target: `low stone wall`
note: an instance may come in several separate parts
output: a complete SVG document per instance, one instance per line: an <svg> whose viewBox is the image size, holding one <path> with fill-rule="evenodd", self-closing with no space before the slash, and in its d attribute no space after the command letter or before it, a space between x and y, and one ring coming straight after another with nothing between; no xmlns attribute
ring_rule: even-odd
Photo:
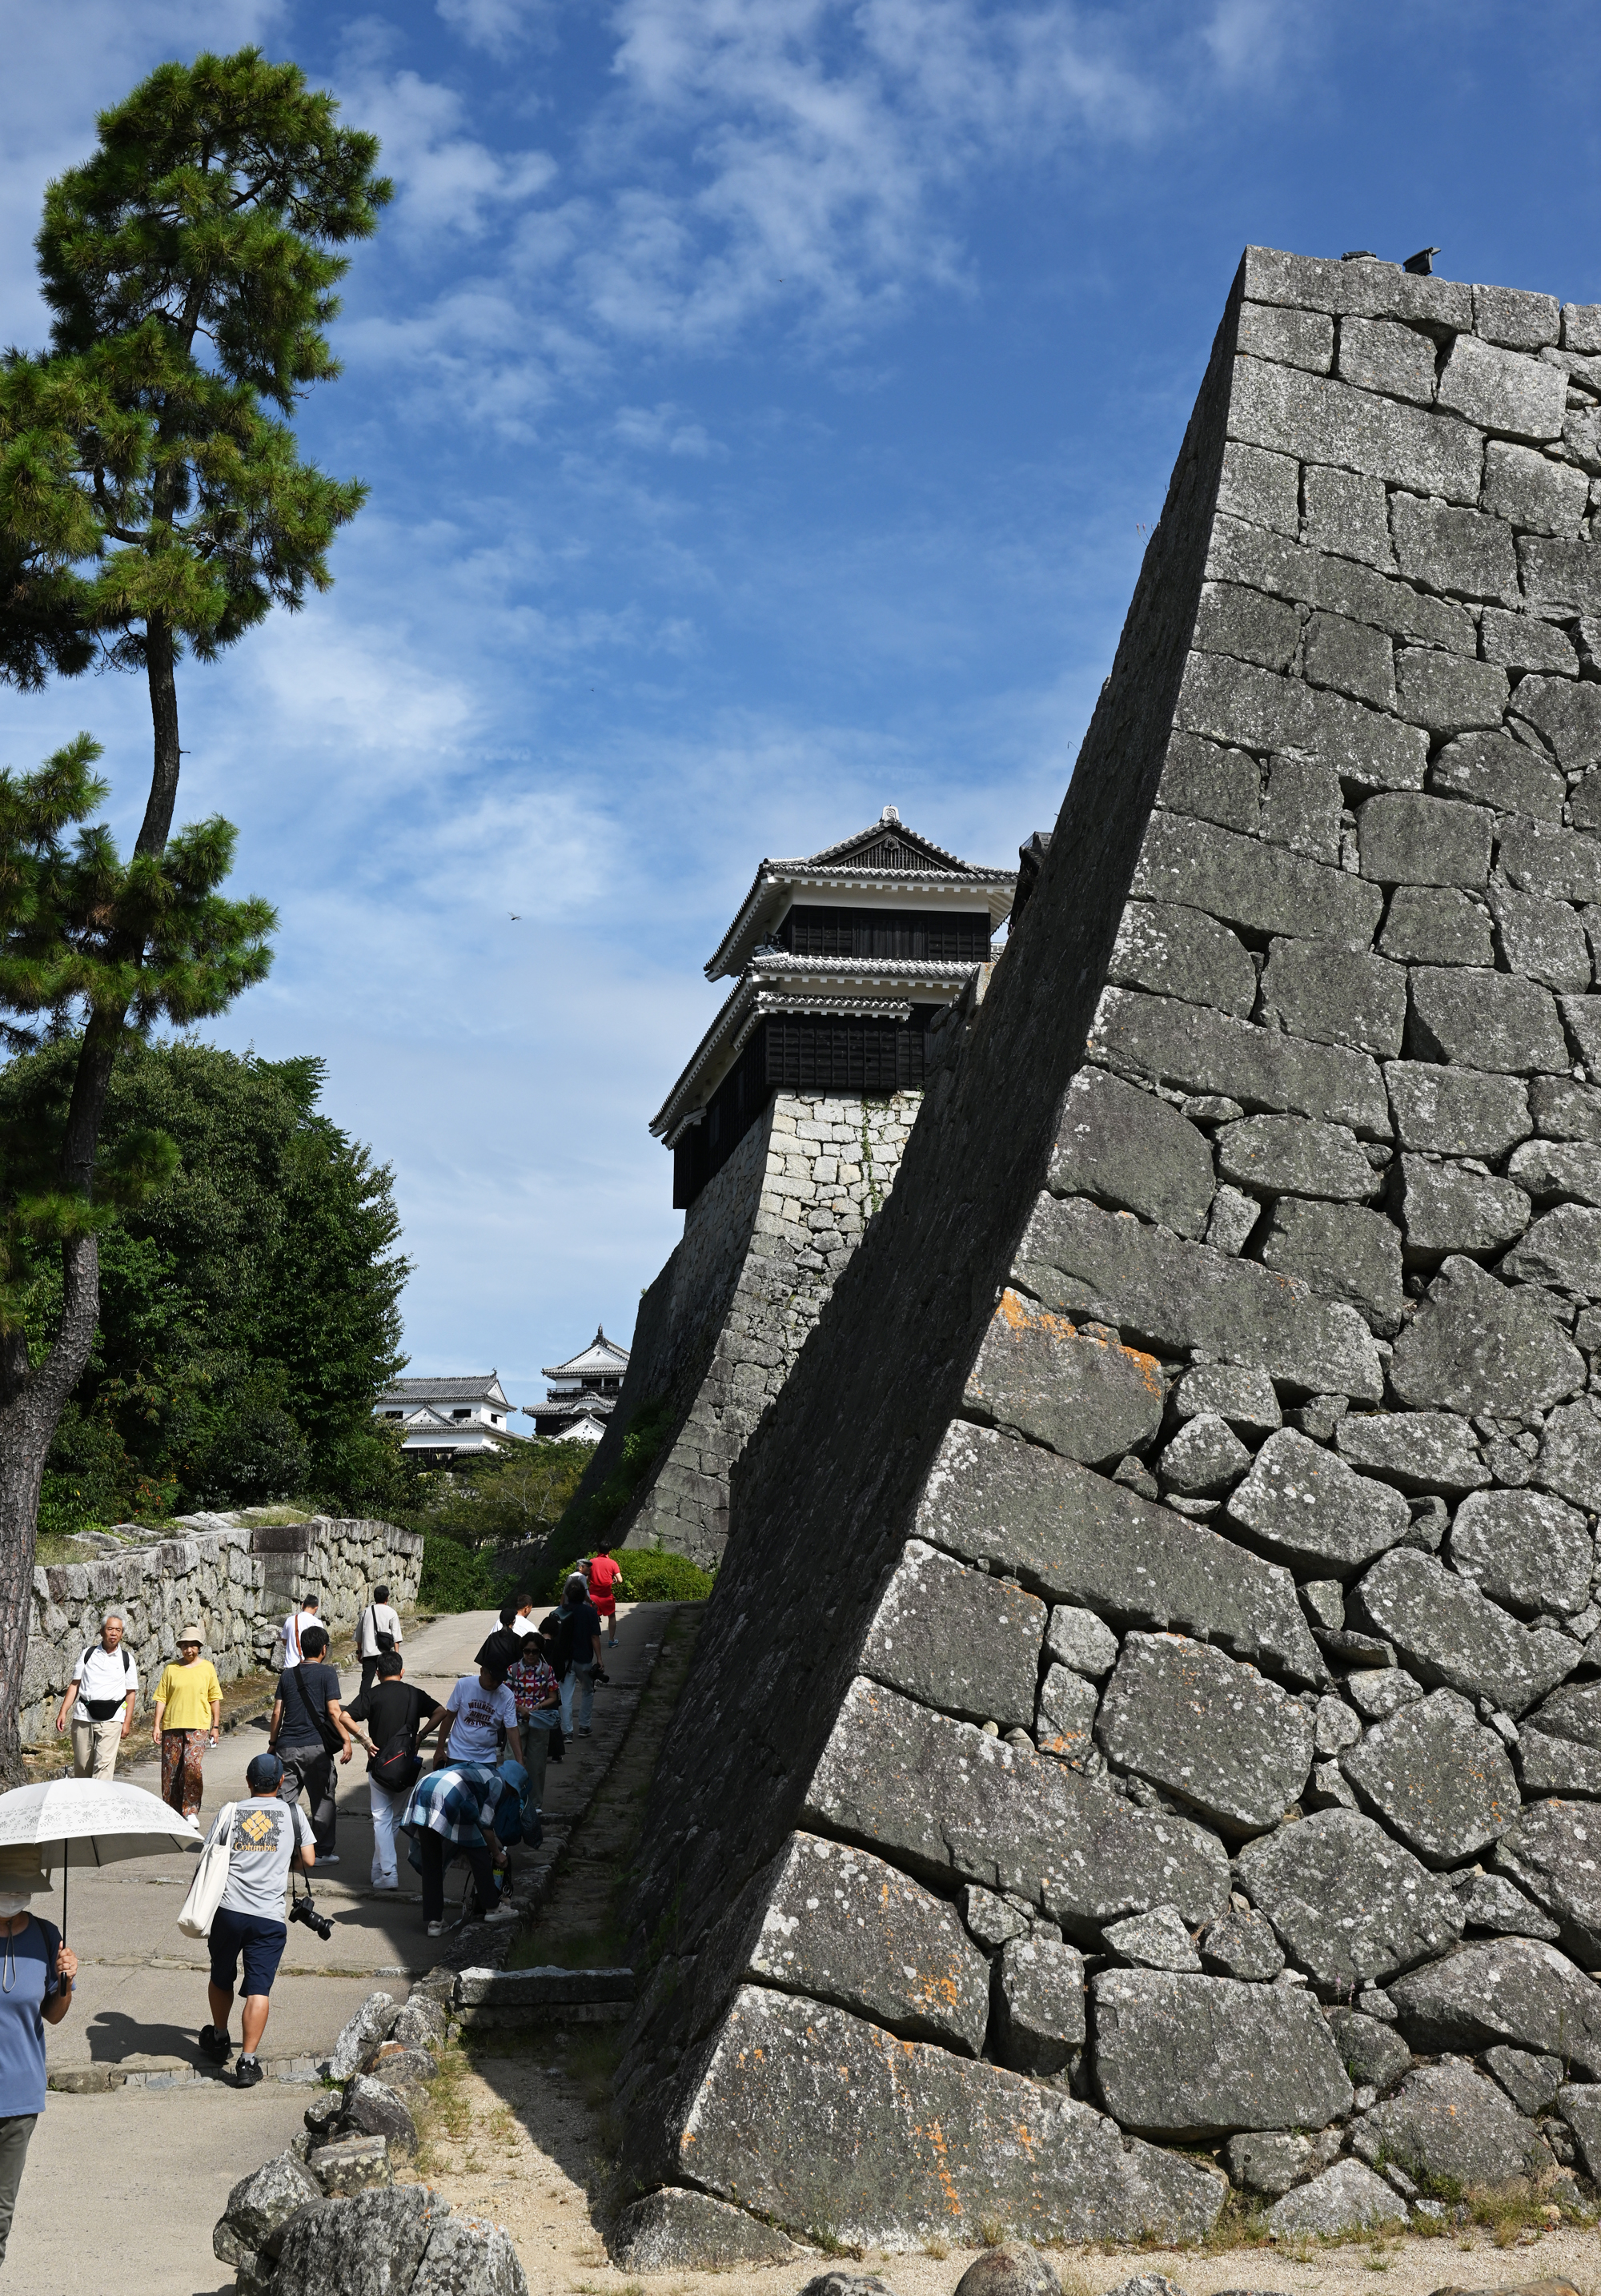
<svg viewBox="0 0 1601 2296"><path fill-rule="evenodd" d="M103 1551L82 1562L37 1569L19 1728L24 1743L53 1738L54 1713L78 1658L112 1608L125 1620L127 1643L139 1669L141 1707L175 1648L178 1627L197 1620L205 1636L205 1653L224 1681L275 1663L277 1630L289 1610L311 1590L318 1593L322 1616L334 1631L353 1626L376 1583L387 1583L397 1609L414 1606L422 1567L422 1537L382 1521L316 1517L297 1523L250 1526L234 1515L200 1514L177 1520L174 1536L144 1546L118 1546L110 1536L95 1542Z"/></svg>

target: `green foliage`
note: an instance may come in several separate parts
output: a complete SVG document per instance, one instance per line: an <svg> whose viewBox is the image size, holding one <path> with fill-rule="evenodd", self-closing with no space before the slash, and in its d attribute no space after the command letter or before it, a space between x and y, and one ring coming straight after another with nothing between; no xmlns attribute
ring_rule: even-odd
<svg viewBox="0 0 1601 2296"><path fill-rule="evenodd" d="M486 1552L468 1548L438 1532L425 1532L423 1566L417 1599L419 1607L441 1612L454 1612L479 1609L498 1609L503 1600L502 1584Z"/></svg>
<svg viewBox="0 0 1601 2296"><path fill-rule="evenodd" d="M511 1443L504 1452L419 1472L398 1520L425 1535L436 1531L466 1547L513 1547L542 1539L561 1517L594 1453L585 1442Z"/></svg>
<svg viewBox="0 0 1601 2296"><path fill-rule="evenodd" d="M673 1425L677 1411L670 1397L662 1396L648 1400L634 1413L624 1439L620 1459L595 1489L569 1505L551 1536L545 1560L549 1563L567 1565L592 1553L598 1540L611 1529L651 1469Z"/></svg>
<svg viewBox="0 0 1601 2296"><path fill-rule="evenodd" d="M250 1505L293 1495L341 1511L390 1513L411 1487L395 1434L370 1414L373 1392L401 1365L398 1297L406 1275L390 1172L317 1111L323 1069L315 1059L267 1062L192 1043L135 1044L126 1048L109 1088L102 1139L111 1159L126 1139L158 1133L172 1144L173 1177L162 1189L120 1210L101 1238L101 1320L89 1365L59 1424L47 1470L46 1499L58 1507L73 1500L101 1522L203 1505ZM52 1126L70 1091L78 1046L70 1039L14 1062L0 1074L0 1137ZM58 1309L60 1273L45 1267L31 1287L28 1324L42 1350Z"/></svg>
<svg viewBox="0 0 1601 2296"><path fill-rule="evenodd" d="M308 587L328 587L327 546L365 498L360 483L335 481L299 459L292 431L265 411L264 401L288 414L310 385L339 373L322 330L340 308L333 290L349 265L331 249L371 234L392 186L375 176L376 139L337 126L334 99L307 88L302 72L250 49L162 66L98 122L99 150L49 186L37 247L44 295L55 317L48 353L8 352L0 366L0 675L26 687L86 668L98 651L130 668L189 646L208 659L261 619L275 603L298 608Z"/></svg>
<svg viewBox="0 0 1601 2296"><path fill-rule="evenodd" d="M665 1549L618 1549L613 1556L622 1574L617 1595L625 1602L686 1602L702 1600L713 1589L714 1577L686 1558ZM571 1565L562 1569L551 1582L550 1601L558 1603Z"/></svg>

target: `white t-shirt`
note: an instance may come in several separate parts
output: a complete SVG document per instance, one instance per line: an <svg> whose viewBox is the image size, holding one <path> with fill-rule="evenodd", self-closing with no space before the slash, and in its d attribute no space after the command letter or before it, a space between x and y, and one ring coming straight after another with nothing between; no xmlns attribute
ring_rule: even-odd
<svg viewBox="0 0 1601 2296"><path fill-rule="evenodd" d="M365 1659L380 1655L376 1636L380 1632L393 1637L393 1647L398 1648L402 1640L399 1620L394 1609L386 1603L372 1603L361 1614L358 1636L358 1655Z"/></svg>
<svg viewBox="0 0 1601 2296"><path fill-rule="evenodd" d="M136 1665L128 1652L125 1668L124 1645L120 1644L115 1652L109 1652L98 1641L81 1656L71 1679L79 1685L79 1698L70 1718L86 1723L91 1720L85 1701L92 1698L98 1702L116 1699L119 1703L139 1686Z"/></svg>
<svg viewBox="0 0 1601 2296"><path fill-rule="evenodd" d="M456 1759L496 1765L501 1756L497 1724L513 1731L518 1726L514 1694L503 1684L493 1690L485 1690L475 1675L460 1679L446 1702L447 1710L455 1718L447 1740L447 1754Z"/></svg>
<svg viewBox="0 0 1601 2296"><path fill-rule="evenodd" d="M524 1615L520 1613L513 1619L510 1630L520 1637L524 1637L537 1631L536 1622L531 1615Z"/></svg>
<svg viewBox="0 0 1601 2296"><path fill-rule="evenodd" d="M317 1611L303 1610L287 1616L281 1630L281 1639L285 1646L282 1670L287 1670L300 1663L301 1657L300 1640L304 1633L322 1622Z"/></svg>

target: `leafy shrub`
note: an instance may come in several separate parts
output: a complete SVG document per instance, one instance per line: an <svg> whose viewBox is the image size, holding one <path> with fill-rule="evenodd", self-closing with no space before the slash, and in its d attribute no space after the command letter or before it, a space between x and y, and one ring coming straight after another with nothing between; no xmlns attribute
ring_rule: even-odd
<svg viewBox="0 0 1601 2296"><path fill-rule="evenodd" d="M626 1602L657 1601L696 1601L710 1594L714 1576L677 1554L658 1549L622 1549L614 1555L622 1574L618 1597ZM559 1603L570 1570L582 1567L582 1562L563 1568L552 1582L550 1600Z"/></svg>
<svg viewBox="0 0 1601 2296"><path fill-rule="evenodd" d="M417 1597L418 1607L438 1612L455 1612L480 1609L497 1609L503 1600L501 1584L486 1554L471 1550L438 1533L425 1532L423 1565Z"/></svg>
<svg viewBox="0 0 1601 2296"><path fill-rule="evenodd" d="M654 1463L672 1428L677 1411L671 1398L664 1396L650 1399L634 1413L623 1442L621 1458L595 1488L568 1506L552 1534L546 1550L546 1562L571 1569L576 1561L593 1553L599 1540L610 1531Z"/></svg>

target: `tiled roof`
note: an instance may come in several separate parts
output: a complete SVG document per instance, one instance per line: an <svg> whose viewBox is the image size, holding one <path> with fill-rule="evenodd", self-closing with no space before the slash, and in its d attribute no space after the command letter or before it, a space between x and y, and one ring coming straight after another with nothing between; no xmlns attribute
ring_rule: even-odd
<svg viewBox="0 0 1601 2296"><path fill-rule="evenodd" d="M597 1326L595 1341L579 1355L561 1365L542 1366L542 1374L548 1379L581 1378L597 1375L611 1376L627 1368L630 1351L607 1340L603 1326Z"/></svg>
<svg viewBox="0 0 1601 2296"><path fill-rule="evenodd" d="M380 1400L459 1403L497 1400L505 1404L504 1393L499 1389L497 1372L492 1370L489 1374L439 1378L404 1377L392 1380L382 1391Z"/></svg>

